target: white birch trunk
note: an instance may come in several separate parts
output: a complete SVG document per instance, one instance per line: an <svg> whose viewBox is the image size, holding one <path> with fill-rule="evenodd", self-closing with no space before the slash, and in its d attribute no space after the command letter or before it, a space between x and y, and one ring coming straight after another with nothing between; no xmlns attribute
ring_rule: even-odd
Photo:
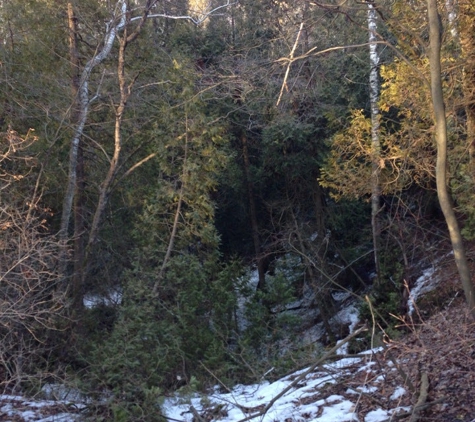
<svg viewBox="0 0 475 422"><path fill-rule="evenodd" d="M371 181L371 215L375 269L378 283L380 279L379 248L380 224L379 226L378 215L380 211L380 199L381 195L380 180L380 155L381 151L380 140L379 105L378 106L379 96L379 79L378 68L380 59L377 49L377 15L375 7L372 3L368 3L368 21L369 39L370 61L370 77L369 75L370 91L371 125L372 168Z"/></svg>
<svg viewBox="0 0 475 422"><path fill-rule="evenodd" d="M89 112L89 106L96 96L90 96L89 89L90 76L95 67L102 63L110 54L115 40L118 34L122 30L131 22L140 20L134 31L129 36L126 31L122 40L119 55L119 71L120 103L116 110L116 120L114 136L114 152L110 162L109 169L99 191L99 197L88 238L84 259L78 265L75 271L82 273L76 276L83 283L87 274L88 259L94 243L97 241L100 226L113 184L118 172L122 143L121 132L122 118L133 82L127 86L124 73L125 59L124 55L127 44L136 39L148 17L165 17L173 19L183 19L190 20L197 24L203 22L204 17L197 21L189 16L148 15L159 0L147 0L143 15L133 18L127 17L127 0L117 0L115 8L115 15L106 25L106 30L102 47L98 49L98 53L88 61L83 70L80 78L76 102L77 106L77 117L75 130L71 140L69 161L68 180L63 205L60 230L59 234L63 245L67 244L69 237L69 229L74 200L77 192L78 166L78 157L80 144ZM66 248L61 259L62 270L65 275L67 265ZM231 4L228 0L226 4L216 7L207 14L211 14ZM133 166L126 174L127 174L154 154Z"/></svg>
<svg viewBox="0 0 475 422"><path fill-rule="evenodd" d="M68 237L68 233L76 187L77 179L77 166L79 145L83 134L89 110L89 105L94 99L89 97L89 82L91 74L94 68L107 58L111 51L117 32L124 27L126 19L126 5L125 0L119 0L118 5L119 5L120 15L117 22L114 20L109 21L102 49L92 58L87 63L81 75L77 101L78 105L78 122L71 141L69 160L68 181L63 205L60 230L60 239L65 242Z"/></svg>
<svg viewBox="0 0 475 422"><path fill-rule="evenodd" d="M60 230L60 238L65 244L68 238L68 233L75 193L77 180L77 171L78 151L81 138L83 134L89 111L89 105L95 99L90 97L89 92L89 84L90 76L94 68L104 61L109 55L118 32L124 28L127 22L126 16L127 8L127 2L124 0L117 0L115 10L118 10L118 15L107 23L104 44L98 54L97 54L87 62L81 76L77 102L78 106L78 115L77 124L71 141L68 174L68 180L63 205ZM153 18L163 17L170 19L179 19L190 20L196 24L200 24L210 15L225 7L230 6L230 0L223 4L211 10L199 19L195 19L190 16L172 16L161 14L148 15L157 2L157 0L148 0L145 9L145 15L130 19L130 22L141 20L140 27L146 17ZM128 42L132 42L131 38Z"/></svg>

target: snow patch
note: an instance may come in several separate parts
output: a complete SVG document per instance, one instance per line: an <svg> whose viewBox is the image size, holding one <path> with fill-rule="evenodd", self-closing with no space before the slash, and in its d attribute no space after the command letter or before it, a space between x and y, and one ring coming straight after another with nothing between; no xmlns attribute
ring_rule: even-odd
<svg viewBox="0 0 475 422"><path fill-rule="evenodd" d="M378 390L378 388L374 386L361 386L357 388L358 390L359 391L365 393L372 393Z"/></svg>
<svg viewBox="0 0 475 422"><path fill-rule="evenodd" d="M417 300L422 294L429 292L435 289L438 283L437 277L433 277L435 271L435 267L432 267L425 270L422 275L416 281L414 286L411 290L409 296L408 303L409 315L413 314Z"/></svg>
<svg viewBox="0 0 475 422"><path fill-rule="evenodd" d="M391 400L397 400L401 397L406 393L406 389L404 389L404 388L400 386L396 388L394 392L390 397Z"/></svg>
<svg viewBox="0 0 475 422"><path fill-rule="evenodd" d="M332 318L331 322L336 322L342 325L348 325L350 334L354 332L356 326L359 322L359 313L355 305L351 305L346 307L340 311ZM337 350L337 354L348 354L348 342L341 347Z"/></svg>
<svg viewBox="0 0 475 422"><path fill-rule="evenodd" d="M416 281L413 288L409 291L409 298L407 304L409 316L413 314L415 310L415 305L419 297L436 289L440 282L441 281L439 277L434 276L436 269L435 265L439 263L443 259L447 258L449 256L453 255L453 252L450 252L439 259L435 262L433 266L423 271L423 273Z"/></svg>
<svg viewBox="0 0 475 422"><path fill-rule="evenodd" d="M0 395L0 417L2 421L24 421L47 422L72 422L81 420L81 416L76 413L70 413L66 411L71 402L62 400L29 400L21 396L4 395ZM80 404L75 404L74 409L81 409L86 405ZM60 409L64 411L58 413Z"/></svg>
<svg viewBox="0 0 475 422"><path fill-rule="evenodd" d="M87 401L85 396L78 390L73 388L68 387L62 384L52 383L44 384L41 389L42 395L46 400L55 401L59 400L64 402L81 403Z"/></svg>
<svg viewBox="0 0 475 422"><path fill-rule="evenodd" d="M86 294L83 299L83 303L84 307L88 309L92 309L101 306L108 306L113 307L121 304L122 300L123 294L121 290L114 290L107 291L107 294Z"/></svg>
<svg viewBox="0 0 475 422"><path fill-rule="evenodd" d="M348 291L335 291L337 292L332 292L332 296L334 300L339 302L343 301L347 299L351 296L352 292Z"/></svg>
<svg viewBox="0 0 475 422"><path fill-rule="evenodd" d="M385 420L387 420L390 415L388 411L381 409L377 409L369 412L365 417L364 421L367 422L379 422Z"/></svg>
<svg viewBox="0 0 475 422"><path fill-rule="evenodd" d="M194 419L189 406L193 406L199 413L205 411L211 405L216 409L218 405L224 411L219 415L220 422L236 422L252 415L256 415L256 419L262 422L272 422L278 420L308 420L322 422L350 422L359 420L355 412L358 397L361 392L372 393L379 389L375 386L365 385L347 389L346 396L334 394L326 397L325 390L325 385L337 383L342 376L352 376L346 369L353 365L362 363L362 359L350 359L346 358L323 366L321 371L311 372L296 385L279 398L275 402L265 415L257 415L268 403L285 389L299 376L308 371L303 369L272 383L266 382L250 386L236 385L230 393L219 394L217 387L213 393L203 400L196 396L188 399L187 403L180 402L177 397L167 398L161 409L170 421L179 420L186 422L190 422ZM386 420L399 408L386 410L378 409L369 412L363 421L370 422L381 422ZM372 365L362 364L365 368ZM399 394L403 394L400 386ZM203 404L207 403L208 407Z"/></svg>
<svg viewBox="0 0 475 422"><path fill-rule="evenodd" d="M255 292L257 289L259 278L257 268L249 274L245 275L243 279L239 281L239 286L237 289L237 298L236 321L237 327L240 332L244 331L249 325L249 323L245 315L246 311L246 307L249 301L250 296L242 293L243 289L244 290L250 289L250 291Z"/></svg>

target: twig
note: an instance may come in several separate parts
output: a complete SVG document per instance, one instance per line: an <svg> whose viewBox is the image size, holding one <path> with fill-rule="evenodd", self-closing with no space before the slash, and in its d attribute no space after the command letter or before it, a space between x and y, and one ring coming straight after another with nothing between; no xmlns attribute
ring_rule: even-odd
<svg viewBox="0 0 475 422"><path fill-rule="evenodd" d="M423 404L414 407L414 408L412 412L405 412L398 414L394 414L388 419L381 421L384 422L392 422L395 420L402 419L412 415L414 411L415 411L419 412L432 406L436 404L438 404L446 400L446 396L432 402L427 402Z"/></svg>
<svg viewBox="0 0 475 422"><path fill-rule="evenodd" d="M405 385L407 385L411 391L413 394L416 390L413 384L410 379L410 378L402 368L401 366L396 360L390 352L385 343L383 346L385 350L385 354L394 365L397 371L404 381Z"/></svg>
<svg viewBox="0 0 475 422"><path fill-rule="evenodd" d="M366 294L365 299L368 303L370 310L372 318L371 340L371 349L374 349L375 345L374 344L376 325L376 320L373 307L369 298ZM355 404L355 410L359 407L361 399L363 396L363 391L361 391ZM370 374L370 371L368 371L365 376L363 385L366 385L368 382Z"/></svg>
<svg viewBox="0 0 475 422"><path fill-rule="evenodd" d="M369 355L364 353L358 354L338 354L334 354L326 357L326 360L331 360L352 359L363 359L368 358ZM282 375L282 379L294 373L307 367L311 364L310 362L306 362L306 363L300 365L296 367L292 370Z"/></svg>
<svg viewBox="0 0 475 422"><path fill-rule="evenodd" d="M388 356L391 361L395 366L398 372L401 376L412 392L415 392L415 389L408 375L404 371L394 358L390 353L389 350L384 342L382 342L384 348L386 352L386 356ZM373 345L375 330L375 318L371 301L368 295L366 295L365 298L370 308L373 321L373 329L371 342L371 346L373 349L374 343Z"/></svg>
<svg viewBox="0 0 475 422"><path fill-rule="evenodd" d="M327 357L327 360L336 359L361 359L366 358L368 357L368 353L362 353L360 354L336 354Z"/></svg>
<svg viewBox="0 0 475 422"><path fill-rule="evenodd" d="M410 419L409 422L417 422L419 418L419 414L427 400L429 384L429 381L427 372L423 372L421 375L421 384L419 397Z"/></svg>
<svg viewBox="0 0 475 422"><path fill-rule="evenodd" d="M238 421L239 422L245 422L260 416L264 416L273 405L279 399L298 384L301 381L306 378L307 375L315 371L315 369L325 361L329 356L333 356L335 352L345 344L365 330L367 330L366 326L363 326L351 334L341 341L336 344L336 345L320 358L304 372L294 380L284 389L271 400L262 410L257 413L248 416Z"/></svg>
<svg viewBox="0 0 475 422"><path fill-rule="evenodd" d="M200 364L212 377L216 379L219 384L224 388L225 388L228 393L230 393L233 391L223 383L212 371L208 369L206 365L201 362L200 363Z"/></svg>
<svg viewBox="0 0 475 422"><path fill-rule="evenodd" d="M212 15L217 11L223 8L236 4L237 2L232 3L228 0L225 4L219 6L202 15L202 17L197 19L189 15L182 15L182 16L163 14L150 14L148 18L156 18L161 17L169 19L178 20L187 20L192 22L197 25L201 24L207 18ZM137 17L131 19L131 22L139 18Z"/></svg>
<svg viewBox="0 0 475 422"><path fill-rule="evenodd" d="M198 422L205 422L205 421L194 407L191 404L190 409L191 412Z"/></svg>
<svg viewBox="0 0 475 422"><path fill-rule="evenodd" d="M185 422L187 421L171 418L173 417L166 416L162 414L159 416L162 416L164 419L175 422Z"/></svg>
<svg viewBox="0 0 475 422"><path fill-rule="evenodd" d="M277 106L278 106L281 100L283 93L284 89L287 85L287 81L290 70L291 65L293 61L293 57L299 40L302 29L303 29L304 23L302 22L299 29L294 45L290 53L289 60L284 78L282 85L276 105Z"/></svg>

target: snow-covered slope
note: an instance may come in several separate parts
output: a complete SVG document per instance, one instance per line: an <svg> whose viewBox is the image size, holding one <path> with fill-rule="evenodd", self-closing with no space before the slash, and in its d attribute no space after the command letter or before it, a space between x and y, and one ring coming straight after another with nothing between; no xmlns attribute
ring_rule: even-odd
<svg viewBox="0 0 475 422"><path fill-rule="evenodd" d="M259 384L246 386L240 385L225 393L216 392L207 396L177 397L167 399L163 407L164 414L171 421L185 421L189 422L198 420L207 421L237 422L251 419L264 422L285 421L318 421L322 422L353 421L378 422L386 421L391 415L408 412L411 408L401 405L401 399L406 393L406 388L396 384L389 389L385 380L395 369L392 365L382 368L377 362L379 350L373 350L357 358L345 358L324 364L308 374L271 406L265 414L261 414L267 405L280 393L296 380L306 369L297 372L271 383L265 381ZM374 406L366 411L362 411L362 404L367 402L370 395L384 389L387 400L384 406Z"/></svg>
<svg viewBox="0 0 475 422"><path fill-rule="evenodd" d="M458 296L458 282L439 272L435 275L428 271L416 281L410 300L417 298L418 289L434 288L440 280L444 281L443 288L451 290L443 309L426 321L417 320L417 324L407 323L407 334L399 339L389 340L384 347L350 357L344 354L344 345L336 350L324 352L321 364L316 365L310 370L302 369L273 382L265 381L252 385L238 385L223 393L224 385L207 394L181 395L166 398L161 408L165 418L172 422L243 422L249 420L263 422L301 422L305 421L334 422L356 421L363 422L381 422L390 420L393 415L409 415L413 412L420 393L421 373L427 373L430 387L427 402L419 409L424 412L421 419L442 422L452 421L475 422L475 402L474 397L475 375L475 325L466 309L464 299ZM0 421L11 422L37 421L46 422L60 421L64 422L85 420L88 403L73 404L74 399L55 401L30 400L20 396L0 395ZM353 330L356 324L355 308L351 304L335 316ZM315 355L315 362L319 362L320 357Z"/></svg>

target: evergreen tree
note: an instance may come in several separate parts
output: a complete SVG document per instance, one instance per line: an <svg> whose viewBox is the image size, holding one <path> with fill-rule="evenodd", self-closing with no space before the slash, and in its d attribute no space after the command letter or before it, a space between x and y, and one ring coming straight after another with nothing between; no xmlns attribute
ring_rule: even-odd
<svg viewBox="0 0 475 422"><path fill-rule="evenodd" d="M224 127L212 122L214 118L206 113L206 105L197 97L195 73L190 68L188 59L176 53L169 63L167 74L169 85L163 88L164 104L156 116L153 148L157 154L154 160L154 174L147 187L147 195L140 220L136 222L132 269L125 274L123 303L111 335L99 348L97 354L103 363L95 370L106 386L118 392L129 418L134 417L138 402L145 406L149 392L158 387L165 389L175 388L183 382L189 383L207 368L220 374L226 366L226 348L232 328L236 301L232 275L220 264L219 238L214 226L214 205L211 195L216 186L218 174L226 164ZM145 420L153 420L151 408L150 413Z"/></svg>

